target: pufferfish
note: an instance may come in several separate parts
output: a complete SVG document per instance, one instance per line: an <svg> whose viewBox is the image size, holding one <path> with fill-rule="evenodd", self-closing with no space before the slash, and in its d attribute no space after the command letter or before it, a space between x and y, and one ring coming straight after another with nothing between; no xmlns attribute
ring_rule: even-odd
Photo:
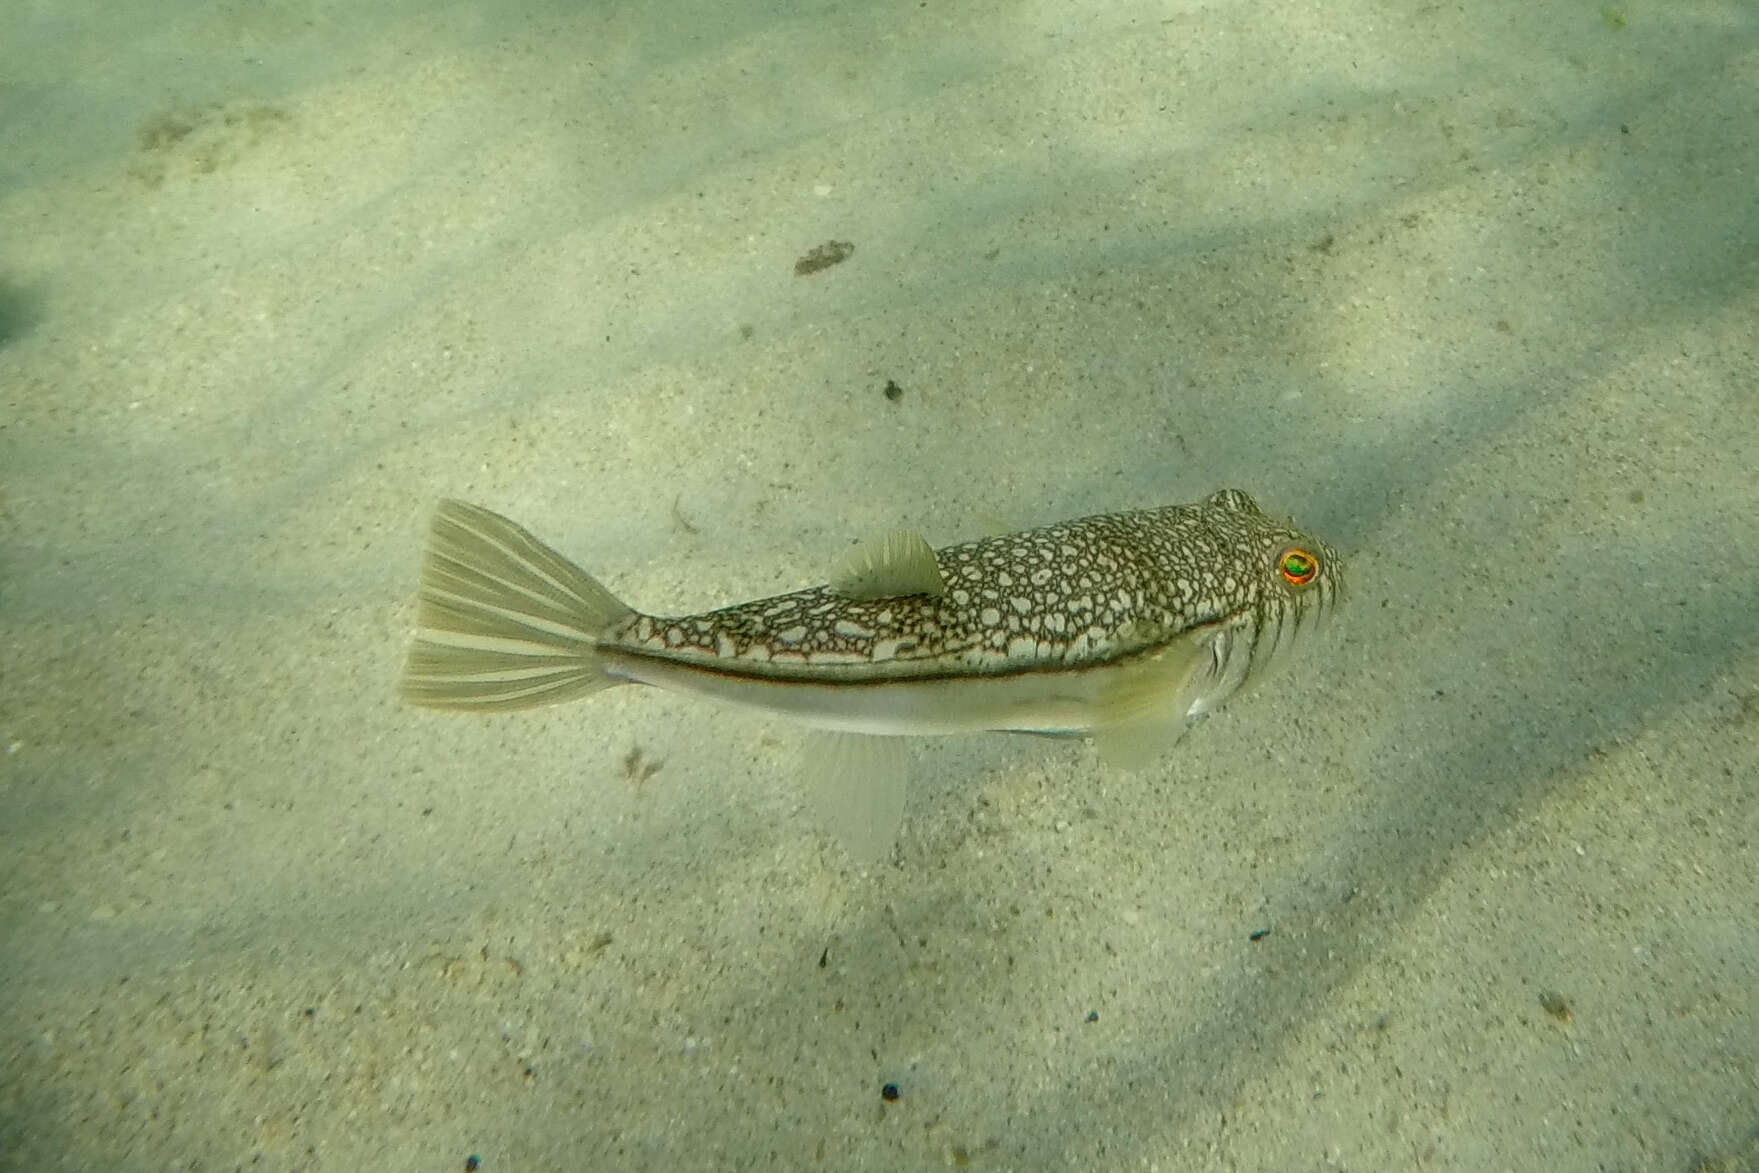
<svg viewBox="0 0 1759 1173"><path fill-rule="evenodd" d="M561 702L618 684L648 684L770 712L828 732L813 768L819 808L857 860L871 859L890 846L902 817L908 772L899 736L995 731L1092 736L1106 761L1130 769L1158 756L1190 725L1280 660L1333 610L1343 593L1342 565L1331 545L1267 516L1245 492L1222 489L1198 503L1103 514L936 549L914 531L897 531L850 549L823 585L678 618L639 613L515 522L478 506L447 499L437 507L420 576L417 630L402 680L402 696L416 706L469 711L515 710Z"/></svg>

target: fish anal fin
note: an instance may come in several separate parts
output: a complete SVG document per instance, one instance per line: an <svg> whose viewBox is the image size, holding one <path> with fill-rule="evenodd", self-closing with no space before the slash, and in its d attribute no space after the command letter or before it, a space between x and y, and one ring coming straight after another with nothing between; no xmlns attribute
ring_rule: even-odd
<svg viewBox="0 0 1759 1173"><path fill-rule="evenodd" d="M892 846L902 820L912 763L910 738L839 732L813 732L807 747L807 769L816 807L825 828L842 841L852 862L868 865L880 859Z"/></svg>

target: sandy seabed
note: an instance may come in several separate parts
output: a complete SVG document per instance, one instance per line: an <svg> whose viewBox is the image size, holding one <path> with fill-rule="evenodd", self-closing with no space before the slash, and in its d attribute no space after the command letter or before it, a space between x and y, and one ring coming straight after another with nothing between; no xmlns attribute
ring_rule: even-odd
<svg viewBox="0 0 1759 1173"><path fill-rule="evenodd" d="M0 126L0 1167L23 1169L578 1169L1756 1170L1759 1164L1759 14L1749 3L892 3L861 5L106 5L36 4L7 24ZM394 699L424 521L442 494L510 513L648 611L684 612L815 583L850 540L908 524L939 544L1093 512L1194 499L1239 486L1348 551L1352 596L1330 639L1270 687L1203 723L1152 771L1108 773L1083 743L984 738L923 745L906 829L889 860L862 872L815 826L791 726L633 688L544 712L475 719L406 710ZM796 261L833 240L855 246L843 262L797 276Z"/></svg>

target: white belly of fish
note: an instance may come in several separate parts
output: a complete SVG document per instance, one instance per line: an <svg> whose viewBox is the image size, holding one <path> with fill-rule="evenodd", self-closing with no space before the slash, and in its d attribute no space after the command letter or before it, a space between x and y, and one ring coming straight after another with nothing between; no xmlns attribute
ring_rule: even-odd
<svg viewBox="0 0 1759 1173"><path fill-rule="evenodd" d="M1110 699L1130 694L1130 711L1152 708L1184 717L1198 699L1191 694L1195 668L1209 653L1195 632L1151 653L1112 663L1067 670L1038 669L1007 673L870 681L831 681L754 676L738 670L606 649L599 654L608 674L626 681L649 684L771 713L817 728L875 735L941 735L991 731L1067 734L1092 732L1101 715L1115 710Z"/></svg>

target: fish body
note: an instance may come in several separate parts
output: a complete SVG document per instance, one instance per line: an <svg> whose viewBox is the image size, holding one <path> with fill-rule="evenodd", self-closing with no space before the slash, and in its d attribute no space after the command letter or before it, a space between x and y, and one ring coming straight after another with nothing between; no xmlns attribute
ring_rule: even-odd
<svg viewBox="0 0 1759 1173"><path fill-rule="evenodd" d="M1342 563L1329 544L1266 516L1246 493L1224 489L1197 503L1105 514L932 550L918 535L902 531L854 549L823 585L689 616L663 617L637 612L515 523L478 506L446 500L436 512L421 581L417 632L402 686L412 704L463 710L505 710L554 703L620 683L650 684L757 708L838 733L900 735L1001 731L1099 735L1126 765L1148 756L1283 655L1331 610L1342 592ZM845 753L838 768L870 787L872 770L850 767Z"/></svg>

